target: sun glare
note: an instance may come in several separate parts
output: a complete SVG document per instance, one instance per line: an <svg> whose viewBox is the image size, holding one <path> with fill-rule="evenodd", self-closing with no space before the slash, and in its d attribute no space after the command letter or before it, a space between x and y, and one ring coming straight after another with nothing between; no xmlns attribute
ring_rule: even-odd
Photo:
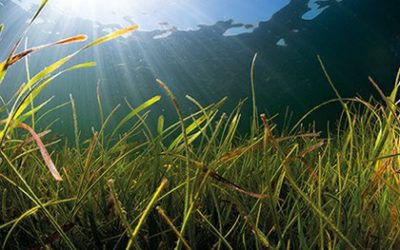
<svg viewBox="0 0 400 250"><path fill-rule="evenodd" d="M113 5L106 1L98 0L84 0L86 1L78 0L53 0L52 4L55 8L65 14L84 17L91 18L96 15L100 15L105 14L104 11L113 11L113 8L109 8Z"/></svg>

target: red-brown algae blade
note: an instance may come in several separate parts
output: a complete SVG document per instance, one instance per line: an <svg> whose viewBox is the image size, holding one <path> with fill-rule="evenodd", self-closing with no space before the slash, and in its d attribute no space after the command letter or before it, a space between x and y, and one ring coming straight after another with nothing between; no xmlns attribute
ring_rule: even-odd
<svg viewBox="0 0 400 250"><path fill-rule="evenodd" d="M42 156L45 162L45 163L55 180L60 181L62 180L62 178L59 173L54 164L44 144L37 133L29 126L28 125L24 123L21 123L17 125L26 130L31 134L33 138L36 142L40 150Z"/></svg>
<svg viewBox="0 0 400 250"><path fill-rule="evenodd" d="M200 169L203 173L208 174L213 179L219 183L231 189L236 191L247 195L257 199L265 199L270 197L267 195L248 191L236 184L223 177L207 167L203 163L195 161L192 161L196 168Z"/></svg>
<svg viewBox="0 0 400 250"><path fill-rule="evenodd" d="M64 39L58 41L53 43L53 45L67 44L70 43L79 42L87 40L87 35L81 34L80 35L76 35L76 36Z"/></svg>
<svg viewBox="0 0 400 250"><path fill-rule="evenodd" d="M33 52L37 50L38 49L33 48L31 49L29 49L17 54L18 55L15 55L9 60L8 64L9 66L14 64L20 60Z"/></svg>
<svg viewBox="0 0 400 250"><path fill-rule="evenodd" d="M34 141L36 140L32 137L30 137L26 139L21 143L22 146L30 143L33 141ZM51 132L50 128L49 130L46 130L42 132L36 134L41 138L42 137L43 137Z"/></svg>
<svg viewBox="0 0 400 250"><path fill-rule="evenodd" d="M9 66L14 64L23 58L32 53L42 49L57 45L69 44L70 43L79 42L87 40L87 36L82 34L80 35L79 35L63 39L52 43L46 44L28 49L15 55L9 60L8 65Z"/></svg>

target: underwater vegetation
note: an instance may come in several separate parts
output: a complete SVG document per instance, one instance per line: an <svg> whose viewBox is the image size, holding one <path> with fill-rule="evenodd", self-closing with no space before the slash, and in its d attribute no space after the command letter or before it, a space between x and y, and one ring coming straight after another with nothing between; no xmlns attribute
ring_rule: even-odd
<svg viewBox="0 0 400 250"><path fill-rule="evenodd" d="M61 139L49 139L50 129L40 130L36 124L43 116L58 109L54 107L38 116L39 112L47 106L48 101L38 105L32 101L55 79L76 69L96 66L94 62L85 62L62 69L64 65L80 52L137 29L138 25L132 25L94 40L72 54L53 63L28 79L8 101L3 100L0 109L0 188L1 192L0 231L1 248L36 249L48 248L65 249L326 249L400 249L400 157L398 90L400 83L400 70L391 93L387 97L371 77L370 82L380 96L380 100L341 97L319 56L322 71L337 98L318 105L294 124L280 129L264 114L258 114L253 79L256 54L251 65L252 118L248 136L240 137L237 130L241 117L242 101L229 115L220 111L226 99L205 106L190 96L185 97L199 108L191 114L184 117L179 102L166 83L159 79L155 80L176 111L179 120L170 125L165 124L163 116L159 116L155 130L150 129L147 119L161 97L157 95L136 107L130 106L130 112L107 134L111 118L119 111L117 107L108 114L104 113L98 88L98 110L103 125L88 138L81 138L74 99L70 95L71 116L74 122L75 144L70 146ZM323 136L311 126L305 125L304 121L311 112L335 102L341 103L343 112L336 124ZM60 46L87 40L86 35L79 35L16 53L23 36L0 66L0 82L6 77L7 69L30 54L52 46ZM45 0L29 22L29 27L47 4Z"/></svg>

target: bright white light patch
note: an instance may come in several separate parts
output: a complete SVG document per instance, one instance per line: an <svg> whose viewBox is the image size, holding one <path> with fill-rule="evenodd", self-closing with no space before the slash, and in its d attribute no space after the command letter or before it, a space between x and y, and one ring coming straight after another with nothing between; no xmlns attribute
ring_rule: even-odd
<svg viewBox="0 0 400 250"><path fill-rule="evenodd" d="M63 14L79 17L86 19L102 21L103 20L106 22L112 22L118 16L126 16L136 14L133 2L137 1L121 0L116 1L98 0L52 0L49 4L53 7L58 10ZM128 12L127 10L131 10Z"/></svg>
<svg viewBox="0 0 400 250"><path fill-rule="evenodd" d="M280 38L276 44L278 46L285 47L289 46L288 45L285 40L286 39L282 38L281 39Z"/></svg>
<svg viewBox="0 0 400 250"><path fill-rule="evenodd" d="M71 14L78 13L82 10L85 9L85 10L90 12L90 9L94 7L96 3L96 1L94 0L87 0L83 1L79 0L53 0L52 3L53 6L62 11L63 11L67 12ZM97 1L99 2L101 3L101 1Z"/></svg>

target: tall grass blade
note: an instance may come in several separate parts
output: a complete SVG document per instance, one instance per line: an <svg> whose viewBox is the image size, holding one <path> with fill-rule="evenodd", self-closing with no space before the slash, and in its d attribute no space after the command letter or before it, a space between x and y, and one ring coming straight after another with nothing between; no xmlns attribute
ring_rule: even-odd
<svg viewBox="0 0 400 250"><path fill-rule="evenodd" d="M81 153L80 144L80 132L78 124L78 118L76 106L72 94L69 95L71 106L72 112L73 126L74 130L75 148L77 151L79 163L80 168L83 169L82 157Z"/></svg>
<svg viewBox="0 0 400 250"><path fill-rule="evenodd" d="M256 100L255 91L254 74L254 70L257 57L257 53L255 53L251 63L250 76L251 89L252 103L252 115L251 134L252 132L251 138L253 138L257 128L257 111Z"/></svg>
<svg viewBox="0 0 400 250"><path fill-rule="evenodd" d="M151 210L154 206L158 198L163 190L166 186L168 182L167 178L163 178L159 186L155 192L152 197L142 214L130 238L126 248L127 250L132 248L131 247L133 242L136 238L137 237L142 226L145 221Z"/></svg>
<svg viewBox="0 0 400 250"><path fill-rule="evenodd" d="M27 81L29 81L31 77L29 63L28 57L25 57L25 69ZM33 112L31 116L31 125L34 130L35 130L36 124L35 119L35 115ZM34 102L31 96L29 97L30 103L30 109L33 110L34 108ZM27 50L28 46L28 38L26 38L25 41L25 45L24 49ZM31 89L30 90L31 92Z"/></svg>
<svg viewBox="0 0 400 250"><path fill-rule="evenodd" d="M188 137L186 131L183 115L178 102L175 96L172 92L164 82L158 79L156 79L156 81L161 88L166 92L170 99L173 104L179 118L179 122L184 141L185 159L185 177L186 175L185 183L186 187L185 188L185 196L184 215L185 213L185 216L189 209L189 205L191 201L190 192L190 178L189 157L189 142Z"/></svg>
<svg viewBox="0 0 400 250"><path fill-rule="evenodd" d="M348 105L347 104L344 100L335 86L332 79L328 73L328 72L320 56L318 55L317 54L317 58L321 68L330 86L334 92L337 97L343 108L343 112L345 113L347 119L348 129L348 133L346 138L345 143L343 146L343 151L347 151L348 145L350 145L349 149L351 153L348 155L351 157L353 156L352 151L353 153L353 136L354 132L353 123Z"/></svg>

